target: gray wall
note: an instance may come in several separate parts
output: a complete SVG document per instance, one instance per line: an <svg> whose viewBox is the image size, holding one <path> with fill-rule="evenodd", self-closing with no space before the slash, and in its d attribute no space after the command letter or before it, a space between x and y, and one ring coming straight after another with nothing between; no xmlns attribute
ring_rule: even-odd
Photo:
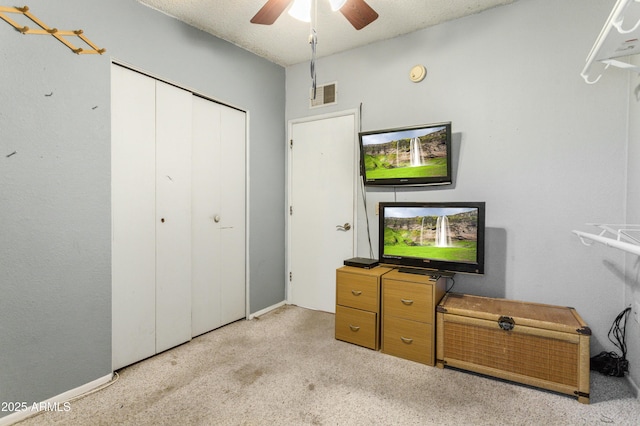
<svg viewBox="0 0 640 426"><path fill-rule="evenodd" d="M368 189L367 197L374 251L377 255L378 234L375 204L381 201L405 200L428 201L487 201L486 275L456 275L455 291L575 307L593 330L592 352L614 349L606 337L614 317L625 308L624 253L602 246L585 247L571 231L575 229L592 231L586 223L623 223L625 218L627 147L628 72L610 69L597 85L587 85L580 76L585 60L615 2L595 0L521 0L515 3L408 35L320 59L316 65L319 83L338 81L338 106L309 110L307 96L310 84L306 62L287 68L287 120L362 106L362 130L371 130L442 121L452 121L454 134L454 186L413 189ZM363 208L358 209L358 253L368 256ZM425 81L415 84L407 78L411 66L422 63L429 71ZM640 364L640 354L636 348L629 354L632 364ZM322 28L318 32L318 50L322 48ZM639 340L637 327L628 340Z"/></svg>
<svg viewBox="0 0 640 426"><path fill-rule="evenodd" d="M285 69L130 0L91 1L79 0L56 1L34 0L28 4L32 13L51 27L84 30L87 37L108 52L104 55L76 55L51 36L20 34L2 20L0 26L0 225L0 401L39 402L111 373L110 116L110 62L112 58L248 111L250 120L249 173L251 313L284 301L284 211Z"/></svg>

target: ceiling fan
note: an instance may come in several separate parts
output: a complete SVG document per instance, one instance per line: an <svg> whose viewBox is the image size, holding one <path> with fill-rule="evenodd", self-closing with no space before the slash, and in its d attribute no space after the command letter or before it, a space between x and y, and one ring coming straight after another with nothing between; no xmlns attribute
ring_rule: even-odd
<svg viewBox="0 0 640 426"><path fill-rule="evenodd" d="M360 30L378 18L378 13L373 9L363 0L329 0L334 11L339 10L352 25L356 30ZM256 24L272 25L276 20L287 8L295 0L268 0L265 4L249 22Z"/></svg>

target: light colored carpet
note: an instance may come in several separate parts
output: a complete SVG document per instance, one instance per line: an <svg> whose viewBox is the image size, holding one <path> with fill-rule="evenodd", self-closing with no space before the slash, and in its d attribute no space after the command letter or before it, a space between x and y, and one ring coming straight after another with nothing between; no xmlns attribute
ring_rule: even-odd
<svg viewBox="0 0 640 426"><path fill-rule="evenodd" d="M626 380L591 373L591 405L583 405L570 397L450 369L440 369L401 359L334 339L334 314L285 306L251 321L239 321L194 339L190 342L122 370L117 381L103 390L73 401L69 412L43 412L20 423L24 425L335 425L590 425L600 424L638 425L640 421L640 401L633 395Z"/></svg>

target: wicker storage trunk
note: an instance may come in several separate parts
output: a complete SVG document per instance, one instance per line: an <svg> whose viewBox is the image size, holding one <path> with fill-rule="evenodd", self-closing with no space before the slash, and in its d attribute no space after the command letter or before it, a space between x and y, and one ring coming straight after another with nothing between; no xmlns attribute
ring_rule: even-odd
<svg viewBox="0 0 640 426"><path fill-rule="evenodd" d="M573 308L450 293L445 296L437 307L436 365L441 368L450 366L575 396L582 403L589 404L590 330Z"/></svg>

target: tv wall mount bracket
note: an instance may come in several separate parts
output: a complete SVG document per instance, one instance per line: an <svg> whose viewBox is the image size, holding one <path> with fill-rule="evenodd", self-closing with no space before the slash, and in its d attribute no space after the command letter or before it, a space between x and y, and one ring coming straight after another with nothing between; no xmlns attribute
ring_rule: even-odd
<svg viewBox="0 0 640 426"><path fill-rule="evenodd" d="M84 35L83 30L59 30L56 28L50 28L43 22L32 14L27 6L21 7L14 7L0 6L0 18L12 26L18 31L23 34L50 35L54 37L65 45L76 54L102 54L107 50L103 48L99 48ZM41 28L39 29L33 29L26 25L21 25L9 17L8 14L18 14L24 16ZM91 48L89 49L75 46L68 38L78 37L84 43Z"/></svg>

